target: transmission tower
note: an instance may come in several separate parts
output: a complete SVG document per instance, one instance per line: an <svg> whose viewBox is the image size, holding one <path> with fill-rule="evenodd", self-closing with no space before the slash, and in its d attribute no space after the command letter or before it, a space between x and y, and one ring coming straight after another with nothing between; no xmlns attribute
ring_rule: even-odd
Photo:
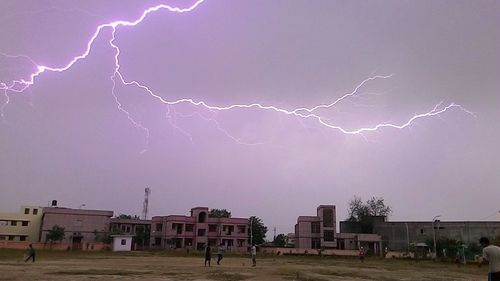
<svg viewBox="0 0 500 281"><path fill-rule="evenodd" d="M142 219L145 220L147 219L148 211L149 200L149 196L151 193L150 188L146 186L145 191L144 201L143 204Z"/></svg>

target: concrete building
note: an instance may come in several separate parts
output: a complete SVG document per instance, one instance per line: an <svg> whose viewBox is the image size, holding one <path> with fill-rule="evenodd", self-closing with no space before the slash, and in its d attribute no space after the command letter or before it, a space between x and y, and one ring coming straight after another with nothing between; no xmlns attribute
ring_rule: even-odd
<svg viewBox="0 0 500 281"><path fill-rule="evenodd" d="M480 237L485 236L491 239L500 236L500 221L434 221L415 221L411 222L397 221L386 221L383 217L375 219L373 233L380 235L384 243L390 250L399 251L406 251L410 244L424 243L427 241L432 241L435 234L436 240L443 238L448 238L457 240L467 244L472 243L478 243ZM357 223L342 221L340 224L340 232L348 232L361 233L360 228Z"/></svg>
<svg viewBox="0 0 500 281"><path fill-rule="evenodd" d="M88 245L96 242L98 236L102 236L107 234L109 229L109 223L110 219L113 215L113 211L79 209L78 209L54 207L45 207L43 211L40 241L45 242L48 231L55 225L65 228L65 239L61 242L69 244L71 249L81 249L88 246Z"/></svg>
<svg viewBox="0 0 500 281"><path fill-rule="evenodd" d="M191 209L190 216L177 215L159 216L152 217L151 242L152 248L164 249L171 248L181 248L203 250L207 245L214 247L220 244L226 247L227 251L246 251L248 246L248 229L249 219L245 218L212 218L208 217L209 208L205 207L196 207Z"/></svg>
<svg viewBox="0 0 500 281"><path fill-rule="evenodd" d="M112 251L131 251L132 249L132 245L133 235L111 235L112 239Z"/></svg>
<svg viewBox="0 0 500 281"><path fill-rule="evenodd" d="M317 216L298 216L297 223L295 226L295 233L294 242L296 248L313 249L321 249L336 248L335 234L336 230L336 216L335 205L320 205L317 209Z"/></svg>
<svg viewBox="0 0 500 281"><path fill-rule="evenodd" d="M21 206L19 212L15 213L0 213L0 240L13 241L18 241L39 242L40 229L42 218L42 207L26 206Z"/></svg>
<svg viewBox="0 0 500 281"><path fill-rule="evenodd" d="M336 233L336 214L335 205L320 205L317 209L317 216L299 216L295 225L294 244L296 249L302 249L299 251L307 251L311 249L326 250L330 249L345 250L358 250L362 247L366 250L368 254L379 255L382 253L382 245L380 235L372 234L346 233L341 228L341 233Z"/></svg>
<svg viewBox="0 0 500 281"><path fill-rule="evenodd" d="M130 235L132 237L132 250L149 248L150 243L151 225L152 221L150 220L133 219L121 218L111 218L109 224L109 232L112 234Z"/></svg>

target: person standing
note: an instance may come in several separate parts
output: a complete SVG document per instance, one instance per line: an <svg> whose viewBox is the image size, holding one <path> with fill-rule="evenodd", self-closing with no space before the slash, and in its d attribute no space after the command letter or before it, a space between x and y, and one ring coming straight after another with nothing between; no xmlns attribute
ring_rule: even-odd
<svg viewBox="0 0 500 281"><path fill-rule="evenodd" d="M254 244L251 249L252 262L252 266L255 267L256 265L256 256L257 250L256 252L256 247Z"/></svg>
<svg viewBox="0 0 500 281"><path fill-rule="evenodd" d="M363 247L360 247L359 253L359 257L361 262L364 263L364 260L365 252Z"/></svg>
<svg viewBox="0 0 500 281"><path fill-rule="evenodd" d="M495 245L491 245L489 239L486 237L481 237L479 241L483 249L482 263L489 263L489 267L488 280L491 281L500 281L500 247Z"/></svg>
<svg viewBox="0 0 500 281"><path fill-rule="evenodd" d="M211 249L209 245L208 244L205 250L205 268L207 265L207 261L208 263L209 268L211 266L210 262L211 264Z"/></svg>
<svg viewBox="0 0 500 281"><path fill-rule="evenodd" d="M218 248L217 255L218 259L217 260L217 264L220 265L220 261L223 259L224 249L221 243Z"/></svg>
<svg viewBox="0 0 500 281"><path fill-rule="evenodd" d="M34 249L32 244L29 244L29 246L27 250L27 254L28 256L25 260L26 263L29 259L32 259L33 264L35 262L35 258L36 254L35 249Z"/></svg>

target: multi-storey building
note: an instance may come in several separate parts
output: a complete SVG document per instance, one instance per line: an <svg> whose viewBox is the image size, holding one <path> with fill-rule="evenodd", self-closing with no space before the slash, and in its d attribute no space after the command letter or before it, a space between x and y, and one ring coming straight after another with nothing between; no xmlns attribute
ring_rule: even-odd
<svg viewBox="0 0 500 281"><path fill-rule="evenodd" d="M196 207L191 209L190 216L177 215L159 216L152 217L151 240L151 247L164 249L169 248L182 248L203 250L208 244L211 248L221 244L229 251L246 251L248 246L248 228L249 220L245 218L216 218L208 217L209 208L205 207Z"/></svg>
<svg viewBox="0 0 500 281"><path fill-rule="evenodd" d="M150 236L151 220L132 219L126 218L110 218L110 234L129 235L132 239L132 249L143 249L149 247L150 243Z"/></svg>
<svg viewBox="0 0 500 281"><path fill-rule="evenodd" d="M15 241L20 241L39 242L40 228L42 218L42 207L22 206L18 213L0 213L0 240Z"/></svg>
<svg viewBox="0 0 500 281"><path fill-rule="evenodd" d="M317 216L298 216L297 223L295 226L295 235L294 240L296 248L315 249L322 249L335 248L336 246L335 238L336 224L336 216L335 205L320 205L317 209Z"/></svg>
<svg viewBox="0 0 500 281"><path fill-rule="evenodd" d="M113 215L113 211L94 210L82 209L76 209L56 207L45 207L43 211L41 230L41 242L45 242L47 234L55 225L65 228L65 236L62 242L69 244L72 249L82 249L86 245L95 243L98 238L108 233L110 219Z"/></svg>

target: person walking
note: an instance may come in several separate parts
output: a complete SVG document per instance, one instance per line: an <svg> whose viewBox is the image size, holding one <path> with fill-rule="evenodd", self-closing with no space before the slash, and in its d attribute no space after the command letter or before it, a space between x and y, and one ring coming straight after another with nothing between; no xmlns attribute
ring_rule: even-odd
<svg viewBox="0 0 500 281"><path fill-rule="evenodd" d="M211 249L209 245L208 244L205 250L205 267L207 266L207 262L208 262L208 266L211 267Z"/></svg>
<svg viewBox="0 0 500 281"><path fill-rule="evenodd" d="M224 249L221 243L218 248L217 255L217 265L220 265L220 261L223 259Z"/></svg>
<svg viewBox="0 0 500 281"><path fill-rule="evenodd" d="M256 247L254 244L251 249L252 265L254 268L256 265L256 256L257 250L256 252Z"/></svg>
<svg viewBox="0 0 500 281"><path fill-rule="evenodd" d="M491 245L489 239L486 237L481 237L479 241L483 249L482 254L482 263L489 263L488 281L500 281L500 247L495 245Z"/></svg>
<svg viewBox="0 0 500 281"><path fill-rule="evenodd" d="M36 253L35 249L34 249L32 244L29 244L29 247L27 249L27 258L25 260L25 264L28 260L32 259L33 264L35 261Z"/></svg>
<svg viewBox="0 0 500 281"><path fill-rule="evenodd" d="M364 263L365 252L363 247L360 247L359 253L359 257L361 262Z"/></svg>

